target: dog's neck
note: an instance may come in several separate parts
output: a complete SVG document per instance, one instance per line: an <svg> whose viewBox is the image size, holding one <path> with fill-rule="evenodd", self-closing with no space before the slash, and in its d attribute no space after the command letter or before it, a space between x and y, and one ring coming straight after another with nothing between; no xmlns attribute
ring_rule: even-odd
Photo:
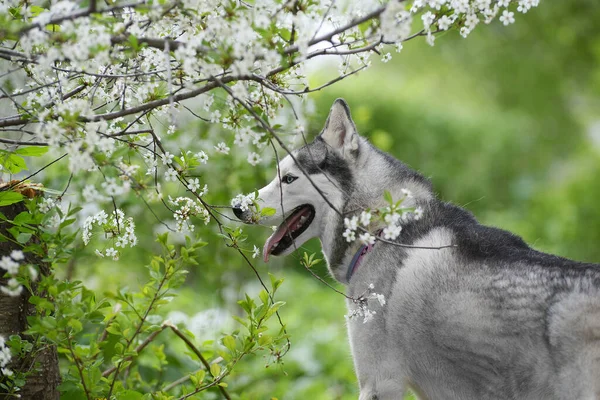
<svg viewBox="0 0 600 400"><path fill-rule="evenodd" d="M329 264L330 271L338 281L345 282L348 264L361 245L358 240L353 243L348 243L342 235L345 229L344 224L344 218L359 214L363 210L369 208L373 210L386 207L388 204L384 197L386 191L390 193L394 202L403 199L401 207L406 208L412 208L424 205L435 198L430 182L424 177L400 162L382 152L377 150L365 152L365 157L359 157L353 169L353 183L348 186L349 192L339 208L342 215L331 209L325 219L323 233L320 237L324 254ZM369 230L373 232L383 228L385 224L381 223L370 225ZM362 232L356 231L356 238ZM406 196L406 190L411 194Z"/></svg>

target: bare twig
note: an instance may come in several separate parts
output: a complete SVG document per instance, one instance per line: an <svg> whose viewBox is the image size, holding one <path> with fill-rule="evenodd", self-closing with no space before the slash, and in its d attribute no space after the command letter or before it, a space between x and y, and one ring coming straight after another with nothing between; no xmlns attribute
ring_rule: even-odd
<svg viewBox="0 0 600 400"><path fill-rule="evenodd" d="M204 357L198 348L174 325L168 325L171 330L178 336L199 359L204 366L211 377L216 380L217 376L214 376L210 369L210 365ZM227 400L231 400L231 397L223 386L217 386L223 395Z"/></svg>
<svg viewBox="0 0 600 400"><path fill-rule="evenodd" d="M128 3L121 4L111 7L106 8L101 10L96 10L95 4L95 0L93 0L94 7L91 6L86 9L76 12L72 14L61 16L54 18L47 22L47 25L57 25L64 21L87 17L94 12L107 13L126 8L134 8L141 5L145 4L145 1L139 1ZM35 23L22 28L19 32L21 36L33 29L41 29L45 26L39 23Z"/></svg>
<svg viewBox="0 0 600 400"><path fill-rule="evenodd" d="M69 351L71 355L72 356L79 374L86 397L89 400L91 400L91 394L87 386L84 376L83 369L83 365L81 365L81 361L78 356L74 353L72 346L71 338L69 337L67 341Z"/></svg>
<svg viewBox="0 0 600 400"><path fill-rule="evenodd" d="M153 332L141 343L135 348L135 353L138 354L154 340L163 330L168 327L163 325L161 328ZM110 376L114 372L116 372L115 377L118 375L118 371L122 363L126 361L131 361L133 358L133 356L127 356L116 366L114 366L102 372L102 377L106 377ZM109 395L111 392L109 390ZM112 384L111 387L112 390Z"/></svg>
<svg viewBox="0 0 600 400"><path fill-rule="evenodd" d="M198 372L203 370L203 368L194 371L188 375L186 375L174 381L170 384L166 386L161 391L166 392L181 384L186 382L190 379L190 375L196 374Z"/></svg>
<svg viewBox="0 0 600 400"><path fill-rule="evenodd" d="M3 143L11 145L16 145L37 146L48 146L48 143L43 142L29 141L23 141L15 140L0 138L0 143Z"/></svg>

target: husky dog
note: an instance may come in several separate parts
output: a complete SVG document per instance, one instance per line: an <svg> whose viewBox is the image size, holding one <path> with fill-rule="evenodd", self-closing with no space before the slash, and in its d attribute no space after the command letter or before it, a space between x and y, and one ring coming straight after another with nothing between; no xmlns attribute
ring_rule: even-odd
<svg viewBox="0 0 600 400"><path fill-rule="evenodd" d="M251 212L234 206L235 215L246 223L282 224L264 244L263 256L288 254L311 238L319 237L331 275L347 287L347 295L358 299L371 285L388 301L384 306L372 300L367 307L377 313L368 324L357 318L348 320L349 337L360 390L359 399L402 399L406 390L411 389L421 399L499 400L516 399L600 399L600 265L581 263L534 250L519 237L506 231L482 225L468 211L437 199L428 180L396 159L374 147L357 132L346 103L339 98L333 105L324 129L316 139L282 160L274 180L258 192L260 206L276 209L275 214L256 221ZM395 199L402 197L404 187L413 193L402 205L423 208L422 218L405 222L395 244L379 241L366 253L358 242L348 243L344 237L344 216L366 208L375 209L386 206L383 193L388 190ZM356 302L348 301L350 312L356 307ZM382 226L370 226L372 233Z"/></svg>

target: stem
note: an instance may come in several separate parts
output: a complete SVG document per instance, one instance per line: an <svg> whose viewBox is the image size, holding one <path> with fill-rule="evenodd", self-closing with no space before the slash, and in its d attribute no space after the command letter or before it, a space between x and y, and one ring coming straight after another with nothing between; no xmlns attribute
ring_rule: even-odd
<svg viewBox="0 0 600 400"><path fill-rule="evenodd" d="M85 381L83 372L83 368L80 364L79 359L75 354L73 350L72 345L71 338L69 337L67 343L68 341L68 347L72 357L74 361L80 376L83 388L85 393L88 400L91 400L91 395L88 389Z"/></svg>
<svg viewBox="0 0 600 400"><path fill-rule="evenodd" d="M189 347L200 360L210 375L215 380L218 378L213 375L210 369L210 365L206 359L203 356L199 349L174 325L167 325L179 338L183 340L188 347ZM217 386L223 395L227 400L231 400L230 396L223 386Z"/></svg>

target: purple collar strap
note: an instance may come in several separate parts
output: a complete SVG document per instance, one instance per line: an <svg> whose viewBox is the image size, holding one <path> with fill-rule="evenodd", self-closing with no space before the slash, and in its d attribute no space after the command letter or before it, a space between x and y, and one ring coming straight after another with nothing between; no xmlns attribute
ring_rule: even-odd
<svg viewBox="0 0 600 400"><path fill-rule="evenodd" d="M374 248L376 241L375 243L361 246L354 256L348 268L346 276L347 281L349 282L351 278L360 265L362 258ZM381 235L382 229L377 233L377 237Z"/></svg>

